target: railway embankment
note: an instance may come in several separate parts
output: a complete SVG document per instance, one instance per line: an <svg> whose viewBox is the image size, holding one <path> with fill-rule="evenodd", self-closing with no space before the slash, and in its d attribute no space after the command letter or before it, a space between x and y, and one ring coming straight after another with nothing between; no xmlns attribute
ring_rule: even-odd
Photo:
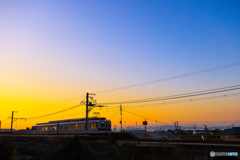
<svg viewBox="0 0 240 160"><path fill-rule="evenodd" d="M123 159L130 160L150 160L154 159L179 160L217 160L221 157L210 157L210 151L221 152L237 152L240 154L240 146L216 145L198 145L195 143L185 145L184 142L173 142L173 144L163 142L154 144L150 143L146 145L146 141L142 141L128 134L123 134L101 135L0 135L0 160L7 160L17 158L20 160L28 159L29 160L96 160L119 160ZM222 157L224 159L240 159L238 155L237 157Z"/></svg>

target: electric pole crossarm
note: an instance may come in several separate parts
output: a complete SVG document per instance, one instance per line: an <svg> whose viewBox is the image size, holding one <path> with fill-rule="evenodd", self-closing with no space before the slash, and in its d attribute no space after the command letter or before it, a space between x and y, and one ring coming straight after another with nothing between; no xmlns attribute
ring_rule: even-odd
<svg viewBox="0 0 240 160"><path fill-rule="evenodd" d="M21 120L25 119L26 120L28 119L26 118L12 118L14 119L13 122L14 122L20 119Z"/></svg>

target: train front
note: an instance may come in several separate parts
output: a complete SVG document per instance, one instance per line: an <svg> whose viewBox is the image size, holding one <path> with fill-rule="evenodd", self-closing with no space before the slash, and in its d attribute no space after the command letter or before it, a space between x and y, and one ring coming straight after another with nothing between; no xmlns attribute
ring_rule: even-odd
<svg viewBox="0 0 240 160"><path fill-rule="evenodd" d="M111 121L106 119L107 118L100 118L100 121L98 125L98 132L103 133L109 133L110 135L111 131Z"/></svg>

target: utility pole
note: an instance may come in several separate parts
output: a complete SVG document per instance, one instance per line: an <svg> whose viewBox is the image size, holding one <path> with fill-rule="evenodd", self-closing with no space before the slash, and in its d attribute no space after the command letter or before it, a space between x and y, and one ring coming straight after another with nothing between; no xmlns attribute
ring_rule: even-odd
<svg viewBox="0 0 240 160"><path fill-rule="evenodd" d="M0 132L1 130L1 120L0 122Z"/></svg>
<svg viewBox="0 0 240 160"><path fill-rule="evenodd" d="M28 118L14 118L14 112L18 112L16 111L12 111L11 124L11 135L12 133L13 122L19 119L23 120L22 119L28 120L26 119Z"/></svg>
<svg viewBox="0 0 240 160"><path fill-rule="evenodd" d="M121 133L122 131L122 105L120 105L120 109L121 121L120 120L121 126Z"/></svg>
<svg viewBox="0 0 240 160"><path fill-rule="evenodd" d="M96 100L93 100L93 97L90 97L91 99L90 103L89 100L89 95L96 95L92 93L88 94L90 93L86 93L86 113L85 128L85 134L88 134L88 115L91 110L95 107L100 107L101 110L101 107L105 107L107 106L96 105ZM80 103L85 103L83 101Z"/></svg>
<svg viewBox="0 0 240 160"><path fill-rule="evenodd" d="M88 130L88 101L89 93L86 93L86 115L85 128L85 134L87 134Z"/></svg>
<svg viewBox="0 0 240 160"><path fill-rule="evenodd" d="M11 125L11 135L12 133L12 129L13 121L14 111L12 111L12 112Z"/></svg>

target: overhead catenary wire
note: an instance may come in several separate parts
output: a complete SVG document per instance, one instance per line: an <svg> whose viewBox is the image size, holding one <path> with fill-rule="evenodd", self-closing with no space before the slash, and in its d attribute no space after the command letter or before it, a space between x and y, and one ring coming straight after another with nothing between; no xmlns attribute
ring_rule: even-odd
<svg viewBox="0 0 240 160"><path fill-rule="evenodd" d="M30 119L36 119L45 117L57 114L63 112L67 111L68 110L74 109L74 108L82 106L81 104L74 106L63 110L52 113L45 115L33 117L27 118Z"/></svg>
<svg viewBox="0 0 240 160"><path fill-rule="evenodd" d="M236 85L236 86L227 87L215 89L202 91L188 93L184 94L168 96L164 97L158 97L146 99L133 100L127 101L114 102L104 103L98 103L103 105L116 104L124 104L135 103L139 103L155 101L169 100L174 99L185 98L189 97L198 96L204 95L217 93L231 91L240 89L240 85Z"/></svg>
<svg viewBox="0 0 240 160"><path fill-rule="evenodd" d="M144 116L138 115L138 114L127 111L124 109L123 111L127 112L128 113L132 114L139 117L153 121L156 121L150 118L148 118ZM160 123L168 125L173 125L171 124L170 124L162 122L157 121L157 123Z"/></svg>
<svg viewBox="0 0 240 160"><path fill-rule="evenodd" d="M109 119L112 120L117 114L118 112L119 114L119 110Z"/></svg>
<svg viewBox="0 0 240 160"><path fill-rule="evenodd" d="M240 93L237 93L233 94L227 94L215 96L200 98L195 99L191 99L179 101L175 101L165 102L160 103L146 104L145 106L144 104L144 108L150 107L154 105L155 106L160 105L164 105L175 104L180 103L191 102L196 101L207 100L211 99L224 98L232 97L236 96L240 96ZM124 107L128 109L135 108L137 107L142 109L143 107L138 107L143 105L137 105L135 106L126 106Z"/></svg>
<svg viewBox="0 0 240 160"><path fill-rule="evenodd" d="M129 109L134 108L145 109L143 108L159 105L164 105L175 104L189 102L197 101L208 100L212 99L225 98L237 96L240 96L240 93L236 93L232 94L226 94L222 95L214 96L199 98L190 99L178 101L167 101L160 103L153 103L142 105L143 104L131 106L125 106L125 108ZM109 110L115 109L120 107L118 106L116 107L111 107ZM117 104L112 104L115 105L119 105ZM104 110L104 109L105 108L101 109ZM110 104L109 106L111 106Z"/></svg>
<svg viewBox="0 0 240 160"><path fill-rule="evenodd" d="M80 96L66 100L54 103L49 104L47 105L36 107L29 108L21 110L18 111L24 111L29 110L42 108L47 107L58 104L66 102L77 99L84 97L85 95L84 96Z"/></svg>
<svg viewBox="0 0 240 160"><path fill-rule="evenodd" d="M118 111L119 111L119 109L115 109L115 107L113 112L112 110L112 113L107 116L110 117L115 113Z"/></svg>
<svg viewBox="0 0 240 160"><path fill-rule="evenodd" d="M146 82L133 85L131 85L123 87L115 88L107 90L106 90L95 92L93 93L100 93L113 91L125 89L147 85L157 83L171 80L176 79L182 78L194 75L210 72L222 69L233 67L240 65L240 62L235 62L237 63L234 63L226 65L216 67L203 70L193 72L185 74L175 76L167 78L165 78L153 81Z"/></svg>
<svg viewBox="0 0 240 160"><path fill-rule="evenodd" d="M240 62L235 62L237 63L233 63L221 66L211 68L203 70L193 72L180 75L170 77L157 80L141 83L133 85L125 86L126 87L121 87L105 90L94 92L95 93L100 93L113 91L125 89L141 86L150 84L162 82L171 80L176 79L182 78L194 75L205 73L218 70L224 69L232 67L239 66L240 64ZM78 96L73 98L58 102L42 106L29 108L23 110L19 110L22 111L36 109L42 108L58 104L65 102L66 102L77 99L83 97L85 97L85 95L81 95L83 96Z"/></svg>
<svg viewBox="0 0 240 160"><path fill-rule="evenodd" d="M233 90L240 89L240 85L237 85L228 87L214 89L208 90L195 92L182 94L179 95L183 95L182 97L180 96L176 97L177 95L170 96L166 96L168 97L164 99L160 99L163 97L159 97L147 99L136 100L130 101L119 102L115 102L115 104L122 103L120 104L133 103L138 103L147 102L163 100L167 100L179 98L184 98L193 96L197 96L201 95L217 93L222 92L229 91ZM40 118L44 117L49 116L63 112L76 107L79 105L72 107L71 107L67 109L60 111L45 115L36 117L31 117L28 119L33 119ZM114 104L112 103L100 103L103 104ZM195 95L191 93L199 93L200 94L195 94ZM213 92L208 92L211 91Z"/></svg>
<svg viewBox="0 0 240 160"><path fill-rule="evenodd" d="M9 120L10 120L10 118L6 118L6 119L0 121L3 122Z"/></svg>
<svg viewBox="0 0 240 160"><path fill-rule="evenodd" d="M217 96L207 97L196 99L192 99L180 101L167 102L161 103L157 103L145 105L144 108L151 107L153 105L157 106L156 105L156 104L161 105L166 105L180 103L188 102L197 101L209 99L222 98L227 97L240 96L240 93L236 93L234 94L223 95ZM138 106L143 106L141 105L137 105L137 106L124 107L125 108L124 110L127 111L126 109L132 109L137 107ZM110 116L114 114L115 113L115 115L118 113L119 110L117 109L113 108L111 109L116 109L113 111L117 111L117 113L114 112L110 115ZM50 119L48 118L39 118L42 119ZM53 117L51 118L55 118L57 117ZM138 111L140 112L139 109ZM144 113L146 114L145 111ZM69 114L72 115L74 114ZM63 116L58 116L61 117ZM118 106L117 108L119 108ZM165 119L164 117L163 119ZM170 121L172 121L171 119ZM218 122L217 120L216 122Z"/></svg>
<svg viewBox="0 0 240 160"><path fill-rule="evenodd" d="M78 105L62 110L49 114L40 116L32 117L28 118L28 120L35 119L50 119L48 118L43 118L46 117L60 113L73 109L79 107L83 105L80 105L82 104ZM65 115L63 116L57 116L60 117L65 117L69 115ZM75 114L68 114L71 115L77 115ZM86 113L85 112L81 112L82 115L82 113ZM53 118L57 118L55 117L50 117ZM81 114L80 113L76 113L79 114Z"/></svg>
<svg viewBox="0 0 240 160"><path fill-rule="evenodd" d="M240 94L240 93L235 93L237 94L230 94L226 95L228 94L217 96L211 97L207 97L196 99L187 100L179 101L167 102L161 103L157 103L145 105L143 106L147 107L145 106L149 107L151 105L161 104L164 105L176 103L190 102L195 101L210 99L217 98L230 97L235 96L239 96ZM72 107L71 107L63 110L52 113L45 115L33 117L28 118L28 120L35 119L46 119L43 117L47 117L53 115L70 110L77 107L81 106L82 105L77 105ZM8 117L7 119L3 120L5 121L9 119ZM131 107L126 107L129 108L134 108L130 106ZM139 105L137 106L141 106L143 105ZM110 108L113 109L115 108ZM116 108L118 108L117 106Z"/></svg>
<svg viewBox="0 0 240 160"><path fill-rule="evenodd" d="M53 117L47 117L43 118L45 117L41 118L35 118L40 120L45 119L50 119L51 118L52 119L60 117L64 117L76 115L80 115L86 112L80 112L82 113L78 113L65 115ZM35 119L31 119L29 120L33 120Z"/></svg>
<svg viewBox="0 0 240 160"><path fill-rule="evenodd" d="M6 121L10 119L12 115L7 114L4 116L9 115L8 118L7 118L3 120L0 121L2 122Z"/></svg>
<svg viewBox="0 0 240 160"><path fill-rule="evenodd" d="M132 110L146 114L159 118L168 120L172 121L172 120L160 117L156 115L151 114L141 111L131 108L126 108ZM126 109L125 108L125 110L126 110Z"/></svg>

